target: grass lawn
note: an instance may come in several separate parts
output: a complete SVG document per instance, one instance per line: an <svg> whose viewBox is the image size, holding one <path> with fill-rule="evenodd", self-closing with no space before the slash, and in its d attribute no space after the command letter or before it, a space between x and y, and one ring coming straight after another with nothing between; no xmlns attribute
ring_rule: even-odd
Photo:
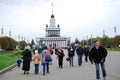
<svg viewBox="0 0 120 80"><path fill-rule="evenodd" d="M107 48L107 50L114 51L120 51L120 48Z"/></svg>
<svg viewBox="0 0 120 80"><path fill-rule="evenodd" d="M0 70L1 70L15 63L16 63L16 57L15 55L14 57L12 52L8 52L4 53L0 53Z"/></svg>

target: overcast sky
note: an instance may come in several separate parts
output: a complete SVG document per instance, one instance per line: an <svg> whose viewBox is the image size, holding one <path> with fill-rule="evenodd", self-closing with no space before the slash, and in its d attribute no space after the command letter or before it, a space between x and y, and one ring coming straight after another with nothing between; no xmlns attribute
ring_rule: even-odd
<svg viewBox="0 0 120 80"><path fill-rule="evenodd" d="M49 22L52 11L51 5L52 1L54 5L53 8L56 21L56 25L59 24L60 24L61 32L61 36L65 37L71 37L72 41L77 37L77 38L81 40L84 38L85 38L85 40L87 35L89 39L93 34L93 37L99 36L102 37L103 35L103 30L105 30L105 34L109 36L109 37L113 37L115 35L114 30L115 25L117 29L117 30L116 34L120 35L120 0L0 0L0 30L3 26L4 31L4 35L9 35L9 31L11 31L12 35L11 37L17 40L18 40L18 35L22 36L23 37L30 42L32 38L33 39L35 39L37 37L45 37L45 30L46 24L50 24ZM0 37L1 35L1 30L0 32Z"/></svg>

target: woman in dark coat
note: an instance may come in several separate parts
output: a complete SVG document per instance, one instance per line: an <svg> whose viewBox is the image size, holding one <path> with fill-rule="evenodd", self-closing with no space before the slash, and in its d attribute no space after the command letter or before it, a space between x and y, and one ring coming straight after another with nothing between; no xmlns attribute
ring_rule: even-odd
<svg viewBox="0 0 120 80"><path fill-rule="evenodd" d="M59 48L58 51L58 55L57 53L58 57L58 61L59 65L58 63L59 67L60 68L62 69L63 65L63 57L65 56L63 51L62 48Z"/></svg>
<svg viewBox="0 0 120 80"><path fill-rule="evenodd" d="M24 70L24 74L27 74L25 73L29 74L30 67L30 63L32 59L32 55L30 49L30 47L27 47L23 53L22 52L23 58L23 65L22 70Z"/></svg>

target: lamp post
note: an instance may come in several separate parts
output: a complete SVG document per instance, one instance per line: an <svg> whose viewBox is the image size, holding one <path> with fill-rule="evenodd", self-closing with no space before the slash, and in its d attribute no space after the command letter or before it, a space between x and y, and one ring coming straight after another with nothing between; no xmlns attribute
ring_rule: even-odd
<svg viewBox="0 0 120 80"><path fill-rule="evenodd" d="M83 39L83 47L85 43L84 42L84 36Z"/></svg>
<svg viewBox="0 0 120 80"><path fill-rule="evenodd" d="M91 45L92 43L92 33L91 35Z"/></svg>
<svg viewBox="0 0 120 80"><path fill-rule="evenodd" d="M20 49L20 35L18 35L18 49Z"/></svg>
<svg viewBox="0 0 120 80"><path fill-rule="evenodd" d="M1 29L1 36L3 36L3 26Z"/></svg>
<svg viewBox="0 0 120 80"><path fill-rule="evenodd" d="M88 45L88 36L86 36L87 42L87 47Z"/></svg>
<svg viewBox="0 0 120 80"><path fill-rule="evenodd" d="M114 38L116 37L116 25L114 28L115 37ZM116 41L115 43L115 47L117 47Z"/></svg>
<svg viewBox="0 0 120 80"><path fill-rule="evenodd" d="M9 31L9 37L11 37L11 31Z"/></svg>
<svg viewBox="0 0 120 80"><path fill-rule="evenodd" d="M116 27L115 25L114 29L115 37L116 35Z"/></svg>

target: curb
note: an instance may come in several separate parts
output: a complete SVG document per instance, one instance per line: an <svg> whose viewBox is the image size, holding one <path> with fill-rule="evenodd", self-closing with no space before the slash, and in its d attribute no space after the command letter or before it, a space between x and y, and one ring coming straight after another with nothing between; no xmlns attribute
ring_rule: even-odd
<svg viewBox="0 0 120 80"><path fill-rule="evenodd" d="M0 75L6 72L15 67L16 67L17 64L16 63L12 65L1 70L0 71Z"/></svg>

